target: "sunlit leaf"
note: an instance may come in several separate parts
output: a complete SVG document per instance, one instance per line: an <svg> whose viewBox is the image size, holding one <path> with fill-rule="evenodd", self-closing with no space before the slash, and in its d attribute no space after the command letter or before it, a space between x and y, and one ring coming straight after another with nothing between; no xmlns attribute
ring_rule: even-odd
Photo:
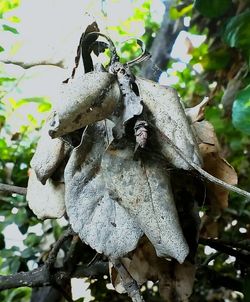
<svg viewBox="0 0 250 302"><path fill-rule="evenodd" d="M50 110L52 106L50 105L52 104L48 103L44 102L46 103L39 104L38 109L38 111L42 113L42 112L46 112Z"/></svg>
<svg viewBox="0 0 250 302"><path fill-rule="evenodd" d="M16 16L11 16L13 17L9 17L8 20L14 23L19 23L20 22L20 18L19 18Z"/></svg>
<svg viewBox="0 0 250 302"><path fill-rule="evenodd" d="M170 15L171 19L175 20L188 15L188 13L190 13L193 7L193 4L190 4L186 6L180 10L179 11L176 7L172 6L170 9Z"/></svg>
<svg viewBox="0 0 250 302"><path fill-rule="evenodd" d="M31 97L33 98L28 98L22 99L18 101L17 100L16 107L17 108L18 108L28 103L37 103L42 105L43 104L50 104L48 100L48 98L44 97Z"/></svg>

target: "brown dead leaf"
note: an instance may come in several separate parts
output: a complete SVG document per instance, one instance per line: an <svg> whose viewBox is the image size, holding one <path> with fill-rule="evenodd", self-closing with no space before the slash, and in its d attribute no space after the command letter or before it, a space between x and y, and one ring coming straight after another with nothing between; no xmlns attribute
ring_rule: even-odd
<svg viewBox="0 0 250 302"><path fill-rule="evenodd" d="M202 155L204 164L203 169L212 175L224 181L229 184L233 185L237 185L237 175L234 169L220 154L220 146L213 127L209 122L205 121L197 122L193 124L197 137L199 143L199 147L201 155ZM213 183L208 183L207 186L208 190L207 194L207 198L212 208L217 209L225 209L228 205L228 196L229 192L221 187Z"/></svg>
<svg viewBox="0 0 250 302"><path fill-rule="evenodd" d="M148 280L155 282L159 279L159 288L160 294L164 301L172 301L187 302L192 292L193 285L195 274L195 266L187 261L181 264L174 260L169 260L157 257L154 247L145 236L140 241L137 248L131 258L122 258L122 262L133 278L137 281L138 285L141 285ZM122 286L121 279L113 267L110 270L112 284L119 293L125 292Z"/></svg>
<svg viewBox="0 0 250 302"><path fill-rule="evenodd" d="M187 116L191 122L192 123L194 123L200 121L204 119L204 114L206 106L209 101L209 98L207 97L205 97L199 104L194 107L190 108L187 108L186 107L185 112Z"/></svg>

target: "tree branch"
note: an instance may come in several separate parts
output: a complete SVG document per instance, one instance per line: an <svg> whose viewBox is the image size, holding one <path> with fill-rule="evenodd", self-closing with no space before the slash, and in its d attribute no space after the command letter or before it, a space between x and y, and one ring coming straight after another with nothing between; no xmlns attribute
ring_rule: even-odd
<svg viewBox="0 0 250 302"><path fill-rule="evenodd" d="M9 60L1 60L2 63L7 64L11 64L16 65L23 68L23 69L27 69L38 66L54 66L62 68L65 68L63 61L58 62L54 63L46 61L39 61L30 63L21 61Z"/></svg>
<svg viewBox="0 0 250 302"><path fill-rule="evenodd" d="M130 297L134 302L144 302L144 300L140 292L140 288L139 288L137 283L132 277L127 270L120 260L116 259L111 259L112 264L119 274L122 280L123 286Z"/></svg>
<svg viewBox="0 0 250 302"><path fill-rule="evenodd" d="M45 263L49 269L53 266L56 260L57 255L62 245L67 239L75 234L73 230L72 230L70 226L59 238L55 243L49 254L48 258Z"/></svg>
<svg viewBox="0 0 250 302"><path fill-rule="evenodd" d="M199 240L199 244L206 245L207 245L221 252L235 257L245 262L246 263L250 263L250 253L245 250L240 250L226 244L218 239L214 239L200 238Z"/></svg>
<svg viewBox="0 0 250 302"><path fill-rule="evenodd" d="M166 0L165 3L165 11L162 23L159 31L156 36L150 49L150 53L152 54L152 58L143 64L139 75L143 77L154 81L158 81L159 77L162 72L162 70L166 70L168 61L169 61L172 48L178 35L180 31L184 29L184 26L182 20L171 20L169 16L169 11L174 2L173 0Z"/></svg>
<svg viewBox="0 0 250 302"><path fill-rule="evenodd" d="M161 136L167 140L169 144L173 147L177 154L188 164L195 170L205 179L229 191L231 191L243 196L250 198L250 193L235 186L229 184L215 177L204 170L198 165L195 163L180 150L180 149L167 135L154 125L155 124L150 123L151 126L157 131L158 131Z"/></svg>
<svg viewBox="0 0 250 302"><path fill-rule="evenodd" d="M21 195L26 195L27 193L27 188L15 186L13 185L4 184L0 183L0 191L11 193L15 193Z"/></svg>
<svg viewBox="0 0 250 302"><path fill-rule="evenodd" d="M44 265L40 267L31 271L25 272L21 272L8 276L0 276L0 290L2 290L21 287L25 286L28 287L35 287L46 286L52 283L51 282L51 281L49 272L46 266Z"/></svg>

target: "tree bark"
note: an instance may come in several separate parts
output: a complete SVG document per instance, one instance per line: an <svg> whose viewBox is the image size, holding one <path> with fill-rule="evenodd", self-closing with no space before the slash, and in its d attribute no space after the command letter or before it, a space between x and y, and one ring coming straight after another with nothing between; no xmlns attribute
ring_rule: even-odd
<svg viewBox="0 0 250 302"><path fill-rule="evenodd" d="M151 59L143 64L139 75L143 77L157 82L162 71L166 70L172 48L178 35L180 31L184 29L184 25L181 19L177 20L171 20L169 16L170 7L173 6L174 0L166 0L165 3L165 11L161 27L154 40L150 50L151 55Z"/></svg>

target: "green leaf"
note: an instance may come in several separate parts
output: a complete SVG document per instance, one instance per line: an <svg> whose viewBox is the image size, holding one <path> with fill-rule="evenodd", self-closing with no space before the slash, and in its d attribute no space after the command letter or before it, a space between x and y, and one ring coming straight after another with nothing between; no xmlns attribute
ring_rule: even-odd
<svg viewBox="0 0 250 302"><path fill-rule="evenodd" d="M43 112L45 112L50 111L51 107L52 107L50 103L44 102L46 103L39 104L38 109L38 111L42 113Z"/></svg>
<svg viewBox="0 0 250 302"><path fill-rule="evenodd" d="M194 6L200 13L206 17L212 18L216 18L221 16L224 15L231 6L233 1L229 0L195 0Z"/></svg>
<svg viewBox="0 0 250 302"><path fill-rule="evenodd" d="M235 127L244 133L250 135L250 85L248 85L245 89L241 90L237 95L235 100L233 104L232 116L233 124Z"/></svg>
<svg viewBox="0 0 250 302"><path fill-rule="evenodd" d="M4 50L4 49L1 45L0 47L0 52L3 52Z"/></svg>
<svg viewBox="0 0 250 302"><path fill-rule="evenodd" d="M19 23L20 22L20 18L19 18L16 16L11 16L13 17L9 17L8 20L14 23Z"/></svg>
<svg viewBox="0 0 250 302"><path fill-rule="evenodd" d="M191 5L186 6L180 10L177 10L177 8L172 6L170 9L170 17L173 21L174 20L178 19L184 16L186 16L192 11L193 5L194 4L189 4Z"/></svg>
<svg viewBox="0 0 250 302"><path fill-rule="evenodd" d="M3 25L2 26L4 31L9 31L15 34L16 34L20 33L13 27L9 26L5 24Z"/></svg>
<svg viewBox="0 0 250 302"><path fill-rule="evenodd" d="M15 108L18 108L28 103L35 103L42 104L49 103L48 98L44 97L32 97L30 98L20 99L17 103Z"/></svg>
<svg viewBox="0 0 250 302"><path fill-rule="evenodd" d="M15 274L18 270L20 266L20 261L18 257L14 257L11 262L10 265L10 270L12 274Z"/></svg>
<svg viewBox="0 0 250 302"><path fill-rule="evenodd" d="M230 20L227 24L224 32L223 37L226 43L231 47L242 48L240 49L248 50L250 45L250 35L249 31L250 25L250 10L247 10L247 11L232 18Z"/></svg>
<svg viewBox="0 0 250 302"><path fill-rule="evenodd" d="M205 70L215 70L224 69L230 62L231 57L228 51L224 49L218 49L220 50L210 52L203 56L200 62Z"/></svg>
<svg viewBox="0 0 250 302"><path fill-rule="evenodd" d="M36 246L40 243L41 239L41 238L34 233L30 233L26 236L28 237L24 240L25 245L30 246L28 247Z"/></svg>

